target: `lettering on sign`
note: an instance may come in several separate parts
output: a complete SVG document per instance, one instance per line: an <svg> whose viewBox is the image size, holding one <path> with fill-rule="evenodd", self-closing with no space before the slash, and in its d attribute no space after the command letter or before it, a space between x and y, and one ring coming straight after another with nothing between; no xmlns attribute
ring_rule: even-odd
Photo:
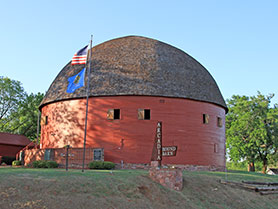
<svg viewBox="0 0 278 209"><path fill-rule="evenodd" d="M161 134L161 124L162 126L161 122L158 122L157 125L156 133L158 134L156 134L157 140L157 160L160 161L162 160L162 144L161 139L162 141Z"/></svg>
<svg viewBox="0 0 278 209"><path fill-rule="evenodd" d="M162 156L166 156L164 157L171 156L176 156L177 146L171 146L167 147L162 147Z"/></svg>
<svg viewBox="0 0 278 209"><path fill-rule="evenodd" d="M155 136L153 150L152 154L151 161L158 161L160 166L162 158L162 122L160 121L158 121L155 130Z"/></svg>

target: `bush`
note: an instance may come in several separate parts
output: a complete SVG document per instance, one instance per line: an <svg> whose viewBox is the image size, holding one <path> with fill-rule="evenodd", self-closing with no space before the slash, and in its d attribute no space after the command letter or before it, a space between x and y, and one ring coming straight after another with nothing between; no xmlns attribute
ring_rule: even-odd
<svg viewBox="0 0 278 209"><path fill-rule="evenodd" d="M89 169L106 169L108 170L113 169L115 168L115 164L111 162L107 161L92 161L94 162L90 162L88 165Z"/></svg>
<svg viewBox="0 0 278 209"><path fill-rule="evenodd" d="M105 161L104 162L104 169L110 170L115 168L115 164L113 162Z"/></svg>
<svg viewBox="0 0 278 209"><path fill-rule="evenodd" d="M32 167L37 168L56 168L58 167L58 163L54 161L49 161L41 160L37 160L39 161L35 161L32 163Z"/></svg>
<svg viewBox="0 0 278 209"><path fill-rule="evenodd" d="M102 169L103 167L103 161L92 161L94 162L90 162L88 165L89 169Z"/></svg>
<svg viewBox="0 0 278 209"><path fill-rule="evenodd" d="M12 166L20 166L21 165L21 161L17 160L16 160L12 162Z"/></svg>
<svg viewBox="0 0 278 209"><path fill-rule="evenodd" d="M47 168L46 163L46 161L40 160L36 161L35 160L32 164L34 168Z"/></svg>
<svg viewBox="0 0 278 209"><path fill-rule="evenodd" d="M16 160L16 158L14 157L3 156L2 159L2 163L4 163L8 165L12 165L12 162Z"/></svg>
<svg viewBox="0 0 278 209"><path fill-rule="evenodd" d="M57 168L58 167L58 163L54 161L46 161L46 164L47 168Z"/></svg>

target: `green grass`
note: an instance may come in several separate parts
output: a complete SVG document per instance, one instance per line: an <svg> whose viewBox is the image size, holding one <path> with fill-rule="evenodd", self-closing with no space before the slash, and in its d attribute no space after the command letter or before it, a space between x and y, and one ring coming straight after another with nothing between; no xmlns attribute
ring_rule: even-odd
<svg viewBox="0 0 278 209"><path fill-rule="evenodd" d="M210 172L206 171L198 172L190 172L184 171L185 176L186 175L203 176L212 177L224 180L237 181L252 181L271 182L278 182L278 176L268 175L260 173L255 172L239 171L228 171L227 173L225 172Z"/></svg>
<svg viewBox="0 0 278 209"><path fill-rule="evenodd" d="M218 172L194 172L184 171L184 189L180 192L174 191L164 187L152 181L148 177L148 171L144 170L87 170L83 173L79 170L70 170L67 172L63 169L38 169L24 168L0 167L0 203L1 209L10 208L170 208L257 208L277 208L278 202L278 195L261 196L257 193L236 188L218 183L220 179L225 179L235 181L255 181L278 182L278 177L266 175L258 173L250 173L242 171Z"/></svg>
<svg viewBox="0 0 278 209"><path fill-rule="evenodd" d="M106 174L120 174L120 176L126 176L124 175L130 176L135 175L139 175L144 173L147 174L147 171L143 170L86 170L83 172L80 170L74 169L70 169L67 171L64 169L42 169L34 168L14 167L1 167L0 165L0 177L9 174L9 175L28 174L33 175L34 177L38 176L42 176L48 178L56 177L75 176L82 176L91 177Z"/></svg>

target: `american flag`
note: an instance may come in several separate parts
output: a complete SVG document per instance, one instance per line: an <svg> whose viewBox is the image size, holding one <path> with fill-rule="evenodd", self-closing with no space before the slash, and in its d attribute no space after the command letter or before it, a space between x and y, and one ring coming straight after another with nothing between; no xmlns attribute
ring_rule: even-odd
<svg viewBox="0 0 278 209"><path fill-rule="evenodd" d="M86 64L87 58L88 45L86 46L78 51L79 52L75 53L72 59L72 60L71 64L73 65L78 64Z"/></svg>

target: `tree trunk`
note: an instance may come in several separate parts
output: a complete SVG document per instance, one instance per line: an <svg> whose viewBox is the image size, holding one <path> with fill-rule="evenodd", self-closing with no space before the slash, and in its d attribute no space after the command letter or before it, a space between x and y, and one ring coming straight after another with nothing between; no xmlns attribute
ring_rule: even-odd
<svg viewBox="0 0 278 209"><path fill-rule="evenodd" d="M254 162L249 162L248 165L248 172L255 172L255 166Z"/></svg>
<svg viewBox="0 0 278 209"><path fill-rule="evenodd" d="M267 169L267 163L268 165L267 159L264 159L263 162L263 166L262 170L263 174L265 174Z"/></svg>

